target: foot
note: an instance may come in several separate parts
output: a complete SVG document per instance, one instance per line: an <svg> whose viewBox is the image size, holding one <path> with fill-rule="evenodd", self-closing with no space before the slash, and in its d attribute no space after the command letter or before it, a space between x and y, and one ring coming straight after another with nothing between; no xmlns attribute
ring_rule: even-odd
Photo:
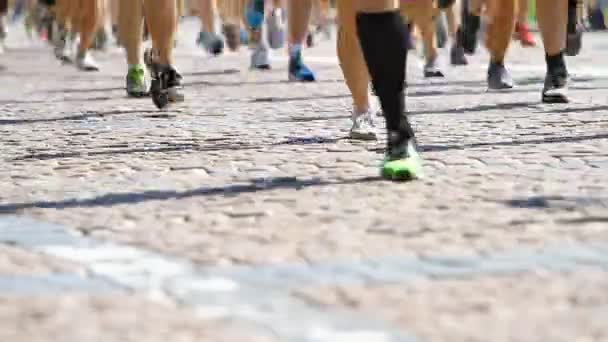
<svg viewBox="0 0 608 342"><path fill-rule="evenodd" d="M54 44L54 51L55 57L59 60L64 63L71 63L73 62L71 49L70 48L71 45L68 40L68 34L65 30L59 29L58 36Z"/></svg>
<svg viewBox="0 0 608 342"><path fill-rule="evenodd" d="M468 61L465 55L464 48L455 45L451 48L450 53L450 61L451 65L456 66L464 65L468 65Z"/></svg>
<svg viewBox="0 0 608 342"><path fill-rule="evenodd" d="M316 81L316 77L313 71L306 66L303 61L302 56L300 51L296 53L291 53L289 60L289 80L299 82L312 82Z"/></svg>
<svg viewBox="0 0 608 342"><path fill-rule="evenodd" d="M567 94L568 90L567 84L568 80L568 76L567 71L563 70L550 70L547 72L542 93L542 103L568 103L569 99Z"/></svg>
<svg viewBox="0 0 608 342"><path fill-rule="evenodd" d="M223 34L226 39L226 43L231 51L236 51L240 47L241 41L241 30L238 25L232 24L224 24L222 27Z"/></svg>
<svg viewBox="0 0 608 342"><path fill-rule="evenodd" d="M267 70L271 69L270 58L270 53L268 47L264 43L260 43L256 45L251 54L250 68L260 70Z"/></svg>
<svg viewBox="0 0 608 342"><path fill-rule="evenodd" d="M422 159L418 153L414 142L411 140L405 142L398 146L390 148L381 167L381 174L383 178L394 181L407 181L422 178L423 176Z"/></svg>
<svg viewBox="0 0 608 342"><path fill-rule="evenodd" d="M375 114L373 110L369 109L365 112L361 113L357 113L354 111L351 119L352 121L352 126L350 130L350 138L357 140L377 140L377 132L375 120L376 112Z"/></svg>
<svg viewBox="0 0 608 342"><path fill-rule="evenodd" d="M514 82L508 71L502 63L491 62L488 69L488 73L487 80L489 89L494 90L510 89L514 87Z"/></svg>
<svg viewBox="0 0 608 342"><path fill-rule="evenodd" d="M136 97L134 98L144 97L149 94L149 89L147 80L145 70L143 65L137 65L130 67L128 73L126 77L126 90L129 97Z"/></svg>
<svg viewBox="0 0 608 342"><path fill-rule="evenodd" d="M424 67L424 77L427 78L443 78L444 76L443 72L440 69L438 65L437 58L438 57L435 57L428 60L427 61Z"/></svg>
<svg viewBox="0 0 608 342"><path fill-rule="evenodd" d="M155 105L160 109L164 109L171 103L184 101L184 97L182 83L182 76L177 72L173 66L167 65L161 65L155 64L151 67L153 68L150 94Z"/></svg>
<svg viewBox="0 0 608 342"><path fill-rule="evenodd" d="M271 49L282 49L285 43L285 38L286 26L283 19L282 9L276 8L270 12L266 19L267 27L267 39Z"/></svg>
<svg viewBox="0 0 608 342"><path fill-rule="evenodd" d="M208 32L200 32L196 42L202 48L210 54L216 56L222 53L224 48L224 43L222 37L216 34Z"/></svg>
<svg viewBox="0 0 608 342"><path fill-rule="evenodd" d="M96 72L100 70L99 66L92 56L89 52L85 52L87 53L79 53L75 61L76 66L79 70L89 72Z"/></svg>
<svg viewBox="0 0 608 342"><path fill-rule="evenodd" d="M515 38L520 41L521 45L524 47L533 47L537 45L536 39L534 37L530 31L528 25L524 23L516 23L515 30Z"/></svg>

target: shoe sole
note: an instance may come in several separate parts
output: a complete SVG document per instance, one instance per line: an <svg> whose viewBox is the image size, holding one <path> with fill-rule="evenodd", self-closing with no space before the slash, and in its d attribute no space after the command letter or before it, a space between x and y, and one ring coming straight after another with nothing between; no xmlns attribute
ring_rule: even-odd
<svg viewBox="0 0 608 342"><path fill-rule="evenodd" d="M445 76L442 72L438 71L434 71L436 72L424 72L424 77L427 78L444 78Z"/></svg>
<svg viewBox="0 0 608 342"><path fill-rule="evenodd" d="M309 83L316 82L316 79L314 78L307 79L309 78L303 79L299 79L295 76L293 75L289 75L289 81L292 82L296 82Z"/></svg>
<svg viewBox="0 0 608 342"><path fill-rule="evenodd" d="M258 65L250 66L250 70L261 70L265 71L270 70L272 69L271 65L267 64L263 64L265 65Z"/></svg>
<svg viewBox="0 0 608 342"><path fill-rule="evenodd" d="M127 92L127 96L130 98L143 98L151 96L149 92Z"/></svg>
<svg viewBox="0 0 608 342"><path fill-rule="evenodd" d="M408 169L399 170L395 171L390 171L382 168L381 173L381 177L385 179L390 181L401 182L407 182L416 180L420 178L413 173Z"/></svg>
<svg viewBox="0 0 608 342"><path fill-rule="evenodd" d="M557 95L559 94L553 95L549 95L543 94L542 97L542 103L549 104L564 104L569 103L569 98L565 95Z"/></svg>
<svg viewBox="0 0 608 342"><path fill-rule="evenodd" d="M377 137L376 133L364 133L350 131L349 138L352 140L370 141L374 141L378 140Z"/></svg>

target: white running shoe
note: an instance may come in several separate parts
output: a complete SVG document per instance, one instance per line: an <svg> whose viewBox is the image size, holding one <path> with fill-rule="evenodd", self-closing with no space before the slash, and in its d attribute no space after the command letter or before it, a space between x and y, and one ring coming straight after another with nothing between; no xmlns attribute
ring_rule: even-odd
<svg viewBox="0 0 608 342"><path fill-rule="evenodd" d="M270 53L268 47L264 43L260 43L253 49L251 56L251 61L250 68L253 69L263 70L267 70L271 68L270 61Z"/></svg>
<svg viewBox="0 0 608 342"><path fill-rule="evenodd" d="M365 112L361 113L356 113L353 109L353 114L351 118L352 122L352 126L350 130L350 138L358 140L377 140L377 130L376 126L375 119L376 114L374 110L369 109Z"/></svg>
<svg viewBox="0 0 608 342"><path fill-rule="evenodd" d="M83 55L77 55L75 62L77 68L82 71L93 72L99 71L100 70L99 66L92 56L89 52L87 52Z"/></svg>

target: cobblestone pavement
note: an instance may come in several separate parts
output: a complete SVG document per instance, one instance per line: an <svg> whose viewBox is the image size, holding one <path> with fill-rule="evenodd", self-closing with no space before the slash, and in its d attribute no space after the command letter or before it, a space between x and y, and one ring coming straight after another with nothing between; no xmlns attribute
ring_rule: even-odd
<svg viewBox="0 0 608 342"><path fill-rule="evenodd" d="M247 51L211 59L193 48L194 22L187 22L177 53L178 66L185 76L187 101L164 112L156 111L150 99L132 100L124 96L124 60L117 48L99 56L104 72L87 75L55 62L48 47L14 38L9 43L10 51L0 57L0 145L3 153L0 168L0 333L1 341L81 341L80 330L62 336L62 324L81 317L91 341L167 340L222 340L242 331L238 341L377 341L554 340L607 341L608 253L608 129L606 89L608 85L607 48L603 34L588 34L582 55L570 61L573 102L564 106L539 104L544 68L542 50L513 47L509 59L518 87L508 92L490 93L485 90L485 53L473 58L471 65L460 69L446 68L446 80L425 81L418 58L410 61L408 105L426 161L426 180L396 185L377 179L383 144L347 140L350 103L330 41L305 52L321 81L311 85L286 83L286 59L279 55L272 71L263 73L247 71Z"/></svg>

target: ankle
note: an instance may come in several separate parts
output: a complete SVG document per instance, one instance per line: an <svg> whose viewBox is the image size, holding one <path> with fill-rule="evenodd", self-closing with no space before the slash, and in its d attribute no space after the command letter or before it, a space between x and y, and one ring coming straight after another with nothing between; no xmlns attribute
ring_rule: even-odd
<svg viewBox="0 0 608 342"><path fill-rule="evenodd" d="M565 52L561 51L559 53L552 55L546 54L545 56L547 68L548 72L552 72L563 73L567 74L567 68L565 62L564 53Z"/></svg>

